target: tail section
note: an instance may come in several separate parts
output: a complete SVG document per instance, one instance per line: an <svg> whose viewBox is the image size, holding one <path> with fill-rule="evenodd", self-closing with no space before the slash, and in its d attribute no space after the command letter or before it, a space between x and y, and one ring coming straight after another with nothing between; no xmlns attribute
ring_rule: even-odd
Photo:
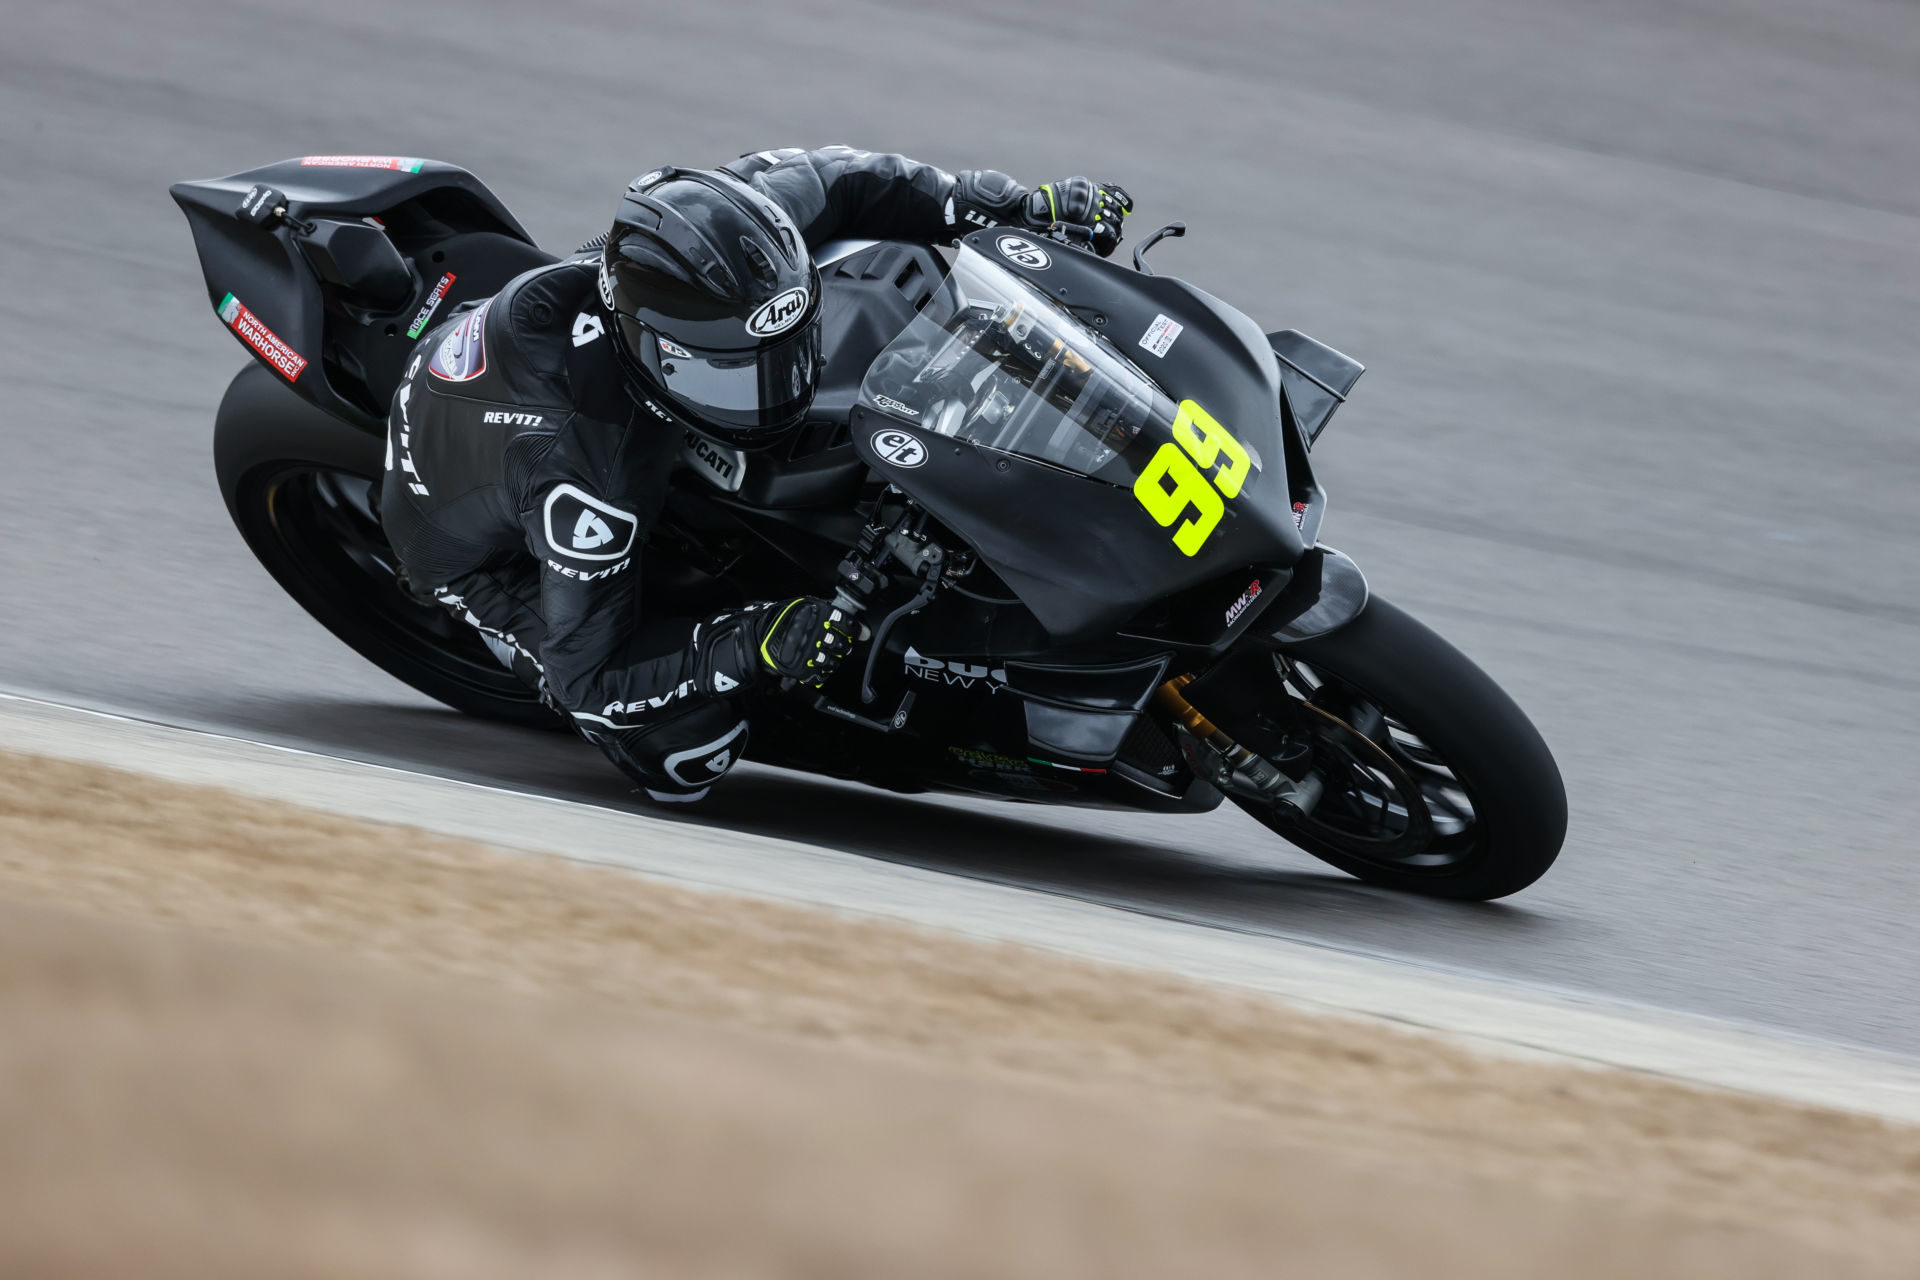
<svg viewBox="0 0 1920 1280"><path fill-rule="evenodd" d="M189 220L214 311L252 355L314 405L367 429L381 429L389 399L417 340L458 305L491 296L516 275L553 261L475 175L454 165L417 157L331 155L299 157L213 180L175 184L170 192Z"/></svg>

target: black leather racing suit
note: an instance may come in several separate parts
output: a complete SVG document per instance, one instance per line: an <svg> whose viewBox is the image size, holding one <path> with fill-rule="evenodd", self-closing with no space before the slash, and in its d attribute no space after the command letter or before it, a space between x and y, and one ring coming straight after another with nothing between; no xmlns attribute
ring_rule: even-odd
<svg viewBox="0 0 1920 1280"><path fill-rule="evenodd" d="M641 548L661 509L684 434L666 410L626 384L596 287L599 252L586 249L559 264L523 274L477 308L451 318L423 338L392 403L382 512L385 529L410 581L479 629L493 651L658 800L697 798L741 757L748 729L740 699L766 675L749 637L758 633L749 610L698 620L648 616L640 587ZM811 249L841 236L946 241L970 227L1013 220L1027 191L1001 173L979 170L955 175L902 157L836 148L758 152L724 167L787 208Z"/></svg>

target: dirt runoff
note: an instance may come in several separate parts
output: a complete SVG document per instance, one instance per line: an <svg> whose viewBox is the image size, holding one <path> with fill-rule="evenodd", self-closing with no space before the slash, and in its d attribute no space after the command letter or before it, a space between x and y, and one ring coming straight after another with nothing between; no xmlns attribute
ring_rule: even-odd
<svg viewBox="0 0 1920 1280"><path fill-rule="evenodd" d="M99 768L0 754L0 1274L187 1276L1244 1276L1796 1276L1920 1274L1920 1130L1627 1075L1491 1061L1425 1037L1297 1013L1233 992L826 913L673 889L604 869L526 857Z"/></svg>

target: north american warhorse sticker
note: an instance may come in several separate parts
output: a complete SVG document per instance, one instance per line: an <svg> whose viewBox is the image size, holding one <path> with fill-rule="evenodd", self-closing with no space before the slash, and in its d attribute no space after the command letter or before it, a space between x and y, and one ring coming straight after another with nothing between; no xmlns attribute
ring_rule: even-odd
<svg viewBox="0 0 1920 1280"><path fill-rule="evenodd" d="M292 349L231 293L227 293L217 307L218 316L235 332L237 336L291 383L296 382L308 361Z"/></svg>
<svg viewBox="0 0 1920 1280"><path fill-rule="evenodd" d="M637 532L637 519L631 514L616 508L572 485L563 483L555 487L547 496L544 508L544 528L547 541L553 553L575 560L605 562L623 559L631 551Z"/></svg>
<svg viewBox="0 0 1920 1280"><path fill-rule="evenodd" d="M486 362L484 339L484 323L492 302L491 298L458 321L438 345L428 367L429 374L446 381L461 382L473 380L485 372Z"/></svg>

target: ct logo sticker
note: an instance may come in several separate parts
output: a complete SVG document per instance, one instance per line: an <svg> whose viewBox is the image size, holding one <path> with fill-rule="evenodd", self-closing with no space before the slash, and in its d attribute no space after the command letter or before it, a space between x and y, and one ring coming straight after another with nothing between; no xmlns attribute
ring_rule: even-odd
<svg viewBox="0 0 1920 1280"><path fill-rule="evenodd" d="M1047 251L1022 236L1004 235L997 239L996 246L1001 254L1018 265L1034 270L1044 270L1050 266L1051 258Z"/></svg>
<svg viewBox="0 0 1920 1280"><path fill-rule="evenodd" d="M610 505L569 484L559 484L547 495L544 508L544 531L551 550L560 556L579 561L614 561L627 557L637 534L637 520L633 516Z"/></svg>
<svg viewBox="0 0 1920 1280"><path fill-rule="evenodd" d="M913 435L897 429L884 429L871 436L871 447L882 460L893 466L907 469L920 467L927 461L929 454L925 446Z"/></svg>

